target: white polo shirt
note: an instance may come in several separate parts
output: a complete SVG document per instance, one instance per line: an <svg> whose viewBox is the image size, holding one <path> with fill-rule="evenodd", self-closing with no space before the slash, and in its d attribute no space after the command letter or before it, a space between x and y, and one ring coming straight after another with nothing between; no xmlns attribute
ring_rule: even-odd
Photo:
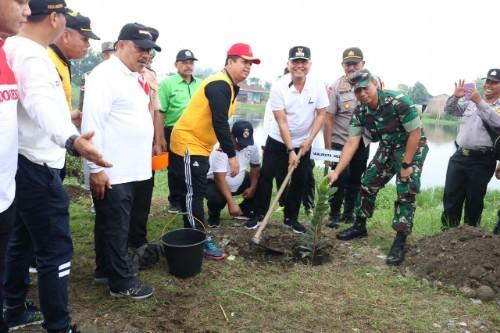
<svg viewBox="0 0 500 333"><path fill-rule="evenodd" d="M17 123L17 114L18 92L14 74L8 66L6 60L3 48L4 41L0 38L0 214L8 209L14 200L15 194L15 177L17 169L18 142Z"/></svg>
<svg viewBox="0 0 500 333"><path fill-rule="evenodd" d="M292 83L290 74L286 74L275 83L274 83L271 89L269 100L269 104L272 111L285 110L293 147L299 147L307 138L311 134L312 127L316 114L316 110L328 107L329 103L326 88L321 82L310 77L306 78L305 85L302 92L298 92ZM278 141L284 143L281 137L277 121L273 121L270 127L269 136Z"/></svg>
<svg viewBox="0 0 500 333"><path fill-rule="evenodd" d="M229 186L232 193L236 192L243 182L245 176L245 172L250 165L260 165L260 155L258 146L254 144L255 145L248 146L241 150L236 152L236 157L239 163L240 171L235 177L232 177L228 174L230 169L227 154L225 153L216 145L209 158L210 167L206 177L209 179L214 179L214 173L226 173L225 179Z"/></svg>
<svg viewBox="0 0 500 333"><path fill-rule="evenodd" d="M94 131L93 143L106 159L112 163L113 167L104 169L91 162L86 161L91 173L95 173L105 170L111 184L119 184L149 179L152 175L151 166L153 135L153 124L149 110L149 96L139 84L139 73L131 71L118 57L114 56L95 67L86 80L85 97L83 108L82 132Z"/></svg>
<svg viewBox="0 0 500 333"><path fill-rule="evenodd" d="M63 168L65 160L65 143L70 136L79 134L71 121L70 113L60 78L53 63L49 57L46 48L30 39L23 37L15 36L7 39L4 47L7 57L7 61L15 74L19 92L18 117L19 153L34 163L42 165L46 163L49 167L59 169Z"/></svg>

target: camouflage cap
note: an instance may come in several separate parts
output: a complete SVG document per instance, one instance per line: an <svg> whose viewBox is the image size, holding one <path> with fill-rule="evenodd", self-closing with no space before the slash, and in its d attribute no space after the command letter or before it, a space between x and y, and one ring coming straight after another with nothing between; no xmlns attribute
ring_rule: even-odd
<svg viewBox="0 0 500 333"><path fill-rule="evenodd" d="M350 83L354 89L355 90L359 88L365 88L374 80L374 76L366 69L362 69L351 74L348 79Z"/></svg>
<svg viewBox="0 0 500 333"><path fill-rule="evenodd" d="M101 52L114 51L115 51L114 42L103 42L101 45Z"/></svg>

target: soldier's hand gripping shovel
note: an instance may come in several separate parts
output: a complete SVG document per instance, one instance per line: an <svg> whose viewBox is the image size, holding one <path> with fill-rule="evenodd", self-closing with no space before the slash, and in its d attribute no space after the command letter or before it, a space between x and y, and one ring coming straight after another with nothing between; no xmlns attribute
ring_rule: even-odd
<svg viewBox="0 0 500 333"><path fill-rule="evenodd" d="M273 247L266 244L261 243L262 233L265 228L270 220L272 214L281 197L287 186L295 168L294 167L290 167L287 174L280 187L265 216L263 220L259 226L254 236L251 240L251 243L263 249L267 252L277 254L284 254L284 251ZM297 158L300 159L302 155L302 147L297 154Z"/></svg>

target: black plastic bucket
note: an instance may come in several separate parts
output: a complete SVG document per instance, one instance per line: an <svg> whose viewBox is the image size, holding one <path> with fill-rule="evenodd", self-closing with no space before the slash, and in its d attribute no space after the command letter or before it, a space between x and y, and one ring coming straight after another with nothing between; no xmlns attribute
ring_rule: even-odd
<svg viewBox="0 0 500 333"><path fill-rule="evenodd" d="M206 240L206 234L200 230L189 228L184 228L180 229L174 230L168 232L161 237L160 242L163 246L165 250L165 254L169 270L172 275L181 278L185 278L193 276L201 272L203 257L203 246Z"/></svg>

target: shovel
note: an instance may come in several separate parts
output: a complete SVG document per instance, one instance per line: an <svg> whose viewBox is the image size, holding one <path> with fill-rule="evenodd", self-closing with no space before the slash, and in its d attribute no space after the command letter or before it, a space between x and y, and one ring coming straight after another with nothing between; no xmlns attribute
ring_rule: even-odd
<svg viewBox="0 0 500 333"><path fill-rule="evenodd" d="M286 188L295 168L294 167L290 167L287 174L280 187L265 216L263 220L259 226L254 236L251 240L252 243L263 249L267 252L277 254L284 254L284 251L279 249L273 248L267 245L261 244L262 233L265 228L270 220L271 216L281 197ZM298 159L300 159L302 155L302 147L297 154Z"/></svg>

